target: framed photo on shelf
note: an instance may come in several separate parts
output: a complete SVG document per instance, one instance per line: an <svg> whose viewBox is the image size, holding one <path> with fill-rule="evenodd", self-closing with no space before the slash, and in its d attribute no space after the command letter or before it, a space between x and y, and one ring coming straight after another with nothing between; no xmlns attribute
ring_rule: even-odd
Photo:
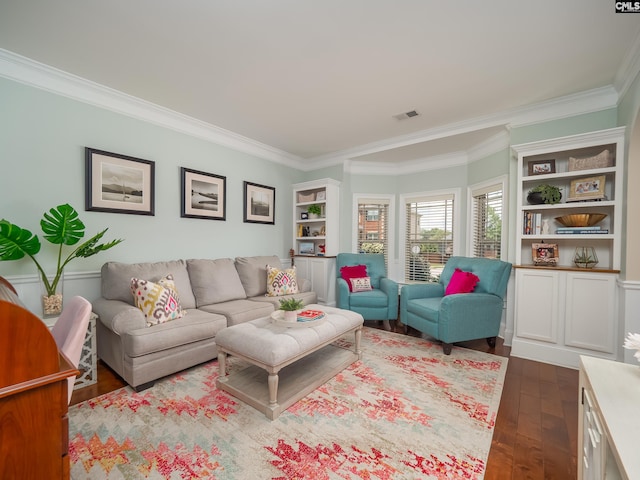
<svg viewBox="0 0 640 480"><path fill-rule="evenodd" d="M299 254L302 255L314 255L315 253L315 247L313 242L300 242L299 245Z"/></svg>
<svg viewBox="0 0 640 480"><path fill-rule="evenodd" d="M226 177L204 172L181 167L181 217L217 220L226 220Z"/></svg>
<svg viewBox="0 0 640 480"><path fill-rule="evenodd" d="M558 253L558 244L538 243L532 243L532 258L534 265L539 266L556 266L558 262L559 258Z"/></svg>
<svg viewBox="0 0 640 480"><path fill-rule="evenodd" d="M244 223L250 223L275 224L275 188L263 185L256 184L244 181Z"/></svg>
<svg viewBox="0 0 640 480"><path fill-rule="evenodd" d="M86 185L85 198L85 210L114 213L145 215L154 216L155 162L86 147L85 152Z"/></svg>
<svg viewBox="0 0 640 480"><path fill-rule="evenodd" d="M589 177L572 180L567 201L569 202L587 200L599 200L605 198L605 191L606 177L603 175L599 176Z"/></svg>
<svg viewBox="0 0 640 480"><path fill-rule="evenodd" d="M308 212L301 212L300 215L300 219L302 220L306 220L310 217L309 216Z"/></svg>
<svg viewBox="0 0 640 480"><path fill-rule="evenodd" d="M550 174L556 172L555 159L551 159L547 160L529 161L528 164L528 173L530 176L537 175Z"/></svg>
<svg viewBox="0 0 640 480"><path fill-rule="evenodd" d="M319 191L317 192L315 197L315 201L325 201L326 199L326 193L323 189L323 191Z"/></svg>

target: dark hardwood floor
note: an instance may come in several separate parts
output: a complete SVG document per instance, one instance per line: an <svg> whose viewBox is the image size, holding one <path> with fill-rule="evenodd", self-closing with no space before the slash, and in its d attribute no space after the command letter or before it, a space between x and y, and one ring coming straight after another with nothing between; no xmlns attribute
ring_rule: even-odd
<svg viewBox="0 0 640 480"><path fill-rule="evenodd" d="M473 341L456 344L466 348L491 353L509 358L508 367L485 475L485 480L525 480L529 479L552 480L571 480L577 477L578 384L578 371L510 356L510 348L503 345L502 339L498 339L496 347L492 350L484 340ZM71 405L123 387L125 383L100 360L98 366L98 383L73 392ZM402 333L404 328L400 325L391 325L395 331ZM375 322L367 322L366 326L382 327ZM410 329L409 334L419 336L419 332Z"/></svg>

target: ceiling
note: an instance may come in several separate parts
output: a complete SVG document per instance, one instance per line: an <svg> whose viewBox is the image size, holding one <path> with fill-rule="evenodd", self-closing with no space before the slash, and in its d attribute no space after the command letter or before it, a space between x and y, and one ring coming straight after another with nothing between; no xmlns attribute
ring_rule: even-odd
<svg viewBox="0 0 640 480"><path fill-rule="evenodd" d="M640 17L615 13L612 0L503 0L440 2L429 0L171 0L0 0L0 48L168 109L268 148L311 168L346 159L372 164L400 165L470 151L504 133L515 117L576 94L595 91L620 94L639 45ZM420 115L400 121L393 116L415 109Z"/></svg>

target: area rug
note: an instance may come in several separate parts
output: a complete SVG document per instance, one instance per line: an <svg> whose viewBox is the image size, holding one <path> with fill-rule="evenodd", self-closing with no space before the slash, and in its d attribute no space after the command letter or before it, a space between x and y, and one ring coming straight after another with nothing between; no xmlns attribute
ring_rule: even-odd
<svg viewBox="0 0 640 480"><path fill-rule="evenodd" d="M455 347L449 356L443 355L441 346L421 339L365 327L362 342L363 358L281 414L276 420L270 421L261 413L215 387L217 360L207 363L159 381L150 389L137 393L127 387L71 407L69 413L71 479L167 479L274 480L297 479L483 479L507 363L506 358ZM353 342L352 335L339 340L339 345L349 349ZM230 358L230 370L247 366L237 359Z"/></svg>

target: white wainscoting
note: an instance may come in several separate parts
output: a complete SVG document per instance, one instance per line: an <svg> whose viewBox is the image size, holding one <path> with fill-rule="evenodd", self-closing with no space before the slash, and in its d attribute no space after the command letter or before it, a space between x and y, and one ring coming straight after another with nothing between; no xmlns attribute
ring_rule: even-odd
<svg viewBox="0 0 640 480"><path fill-rule="evenodd" d="M70 272L64 274L63 284L63 292L64 298L70 298L74 296L79 295L91 302L101 296L101 284L100 271L93 271L91 272ZM42 294L41 286L37 275L30 275L28 276L6 276L5 278L12 283L15 288L20 299L31 312L40 317L42 316L41 296Z"/></svg>

